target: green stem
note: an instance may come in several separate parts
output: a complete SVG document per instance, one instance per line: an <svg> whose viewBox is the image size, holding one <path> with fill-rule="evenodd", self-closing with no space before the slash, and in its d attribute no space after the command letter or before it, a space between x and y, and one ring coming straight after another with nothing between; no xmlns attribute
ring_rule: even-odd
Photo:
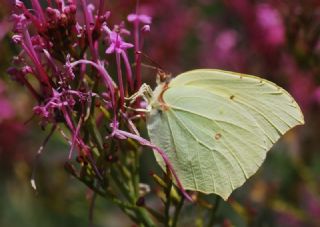
<svg viewBox="0 0 320 227"><path fill-rule="evenodd" d="M75 176L77 179L84 183L92 190L96 193L105 198L114 204L118 206L123 209L131 209L131 210L135 208L136 207L128 203L122 201L117 198L110 192L106 191L102 191L96 188L91 184L87 182L82 180L82 179Z"/></svg>
<svg viewBox="0 0 320 227"><path fill-rule="evenodd" d="M141 226L145 226L147 227L152 226L156 226L150 217L149 213L143 208L139 207L135 205L136 199L132 194L132 189L127 187L127 185L125 186L114 173L113 170L111 174L114 181L128 201L133 204L133 210L135 214L135 218L130 217L133 221L139 224L144 224Z"/></svg>
<svg viewBox="0 0 320 227"><path fill-rule="evenodd" d="M98 147L100 153L102 152L104 148L103 147L103 139L100 132L95 123L94 117L93 119L91 116L88 122L88 126L90 134L91 136L92 134L92 139L93 139L95 143Z"/></svg>
<svg viewBox="0 0 320 227"><path fill-rule="evenodd" d="M90 201L89 212L89 227L93 227L94 226L93 223L93 215L95 203L97 193L95 191Z"/></svg>
<svg viewBox="0 0 320 227"><path fill-rule="evenodd" d="M139 184L140 180L139 171L139 166L140 164L139 159L140 157L137 150L133 150L135 151L132 151L133 160L132 169L132 179L134 191L135 197L138 198L139 196Z"/></svg>
<svg viewBox="0 0 320 227"><path fill-rule="evenodd" d="M145 227L151 227L155 226L154 222L153 221L150 217L149 213L143 208L137 207L136 212L136 214L139 220L143 223Z"/></svg>
<svg viewBox="0 0 320 227"><path fill-rule="evenodd" d="M165 188L166 199L165 202L165 226L169 227L170 225L171 227L170 222L170 212L171 200L171 196L172 182L169 177L170 176L167 176L168 180L168 187Z"/></svg>
<svg viewBox="0 0 320 227"><path fill-rule="evenodd" d="M130 203L125 203L120 200L110 193L103 194L98 192L97 193L107 199L112 201L114 204L118 205L123 212L127 214L129 218L140 226L151 227L155 226L154 222L151 217L149 213L145 208L136 206L136 202L139 196L139 155L137 150L132 151L132 161L131 165L129 169L125 166L121 165L114 165L111 169L111 177L113 181L122 194L126 199ZM102 154L103 150L103 144L101 135L95 123L93 118L89 119L88 128L93 140L98 147L99 153ZM110 118L110 115L106 109L101 106L100 105L100 109L106 118Z"/></svg>
<svg viewBox="0 0 320 227"><path fill-rule="evenodd" d="M112 168L111 171L111 175L112 179L121 192L124 197L132 204L136 204L135 203L134 199L130 196L130 193L127 193L130 191L126 183L122 181L125 179L120 180L119 174Z"/></svg>
<svg viewBox="0 0 320 227"><path fill-rule="evenodd" d="M181 198L179 202L176 207L175 212L172 223L172 227L176 227L178 220L178 219L180 212L182 209L184 202L185 199L184 196L181 196Z"/></svg>

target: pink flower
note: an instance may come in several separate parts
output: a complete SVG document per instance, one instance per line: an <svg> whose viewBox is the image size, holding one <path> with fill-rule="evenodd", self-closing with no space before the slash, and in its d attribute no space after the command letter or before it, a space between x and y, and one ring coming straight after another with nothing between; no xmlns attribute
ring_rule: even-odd
<svg viewBox="0 0 320 227"><path fill-rule="evenodd" d="M16 0L15 3L16 6L20 8L24 6L24 3L22 1L18 0Z"/></svg>
<svg viewBox="0 0 320 227"><path fill-rule="evenodd" d="M150 29L150 25L145 25L141 28L141 32L146 33L150 32L151 28Z"/></svg>
<svg viewBox="0 0 320 227"><path fill-rule="evenodd" d="M25 27L26 27L29 22L25 15L23 14L17 15L19 14L13 14L11 17L12 22L13 20L14 26L14 30L17 32L22 32Z"/></svg>
<svg viewBox="0 0 320 227"><path fill-rule="evenodd" d="M52 116L46 107L42 106L35 106L33 109L34 113L42 118L46 120L50 120L48 119L52 117Z"/></svg>
<svg viewBox="0 0 320 227"><path fill-rule="evenodd" d="M23 38L22 37L22 35L17 34L12 36L12 41L16 44L22 43L21 42Z"/></svg>
<svg viewBox="0 0 320 227"><path fill-rule="evenodd" d="M267 4L259 4L256 8L256 13L257 23L261 28L264 34L263 35L266 42L271 45L275 46L282 45L285 41L285 28L281 17L279 13L276 9L271 6Z"/></svg>
<svg viewBox="0 0 320 227"><path fill-rule="evenodd" d="M127 18L128 21L131 22L140 22L146 24L151 24L151 22L152 18L149 16L142 14L129 14Z"/></svg>
<svg viewBox="0 0 320 227"><path fill-rule="evenodd" d="M115 31L111 31L106 25L103 25L103 30L107 32L109 34L110 44L105 53L108 54L110 54L114 52L121 53L127 49L133 47L133 44L125 42L120 35L120 33Z"/></svg>
<svg viewBox="0 0 320 227"><path fill-rule="evenodd" d="M75 77L75 75L72 69L72 64L71 66L70 57L71 59L70 55L67 55L66 60L66 62L64 66L65 71L64 73L64 77L65 75L67 79L73 80Z"/></svg>
<svg viewBox="0 0 320 227"><path fill-rule="evenodd" d="M9 101L3 95L3 94L5 90L4 84L0 81L0 123L3 120L7 119L13 116L14 116L14 111Z"/></svg>

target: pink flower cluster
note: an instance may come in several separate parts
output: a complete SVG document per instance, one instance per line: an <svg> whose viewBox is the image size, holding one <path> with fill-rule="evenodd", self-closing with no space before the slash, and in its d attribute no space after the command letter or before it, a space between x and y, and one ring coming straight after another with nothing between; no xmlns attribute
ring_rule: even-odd
<svg viewBox="0 0 320 227"><path fill-rule="evenodd" d="M103 0L96 11L93 4L87 4L85 0L80 1L84 20L82 24L76 19L79 8L73 0L64 1L58 0L54 2L48 1L47 7L42 8L38 0L31 1L34 10L29 10L22 1L16 0L15 5L15 12L12 16L15 33L12 38L13 42L20 45L22 49L21 53L13 59L15 66L8 69L8 73L17 81L26 86L33 96L40 104L34 108L35 114L40 116L45 124L60 122L62 117L66 120L70 129L76 128L72 120L75 105L80 106L84 109L90 108L92 97L98 95L93 93L86 81L87 65L91 66L91 72L95 75L90 79L97 80L101 79L110 100L104 99L104 103L110 103L116 120L118 113L118 99L123 106L124 97L137 90L141 84L134 84L131 65L128 58L127 49L135 46L125 41L122 35L130 35L129 31L125 29L123 22L112 29L108 26L109 11L105 11ZM105 56L99 57L99 49L103 43L107 43L105 54L115 54L116 58L118 86L114 81L105 66ZM131 14L128 19L136 24L141 22L150 24L151 20L148 16ZM121 69L123 62L126 69L126 80L124 81ZM34 77L39 84L35 85L30 82L30 77Z"/></svg>
<svg viewBox="0 0 320 227"><path fill-rule="evenodd" d="M28 9L22 1L16 0L15 5L15 12L12 16L14 28L13 42L23 49L13 60L14 66L8 69L8 73L17 81L28 89L38 103L34 108L34 114L40 117L42 126L52 124L52 130L38 153L42 151L43 147L54 130L59 130L71 146L69 154L70 159L73 155L73 150L77 148L79 157L84 157L90 161L98 179L102 180L101 169L95 163L95 157L92 152L92 147L101 147L101 144L92 144L91 137L103 137L103 140L121 140L129 138L137 141L142 145L150 147L161 154L186 197L188 197L164 152L140 136L131 119L135 117L135 113L125 108L125 97L129 97L141 87L141 52L143 35L150 31L151 17L137 13L128 15L127 20L133 27L133 43L126 41L127 37L131 38L131 32L126 29L125 22L113 26L109 24L110 11L105 10L104 1L100 0L97 8L85 0L80 1L80 8L74 0L66 0L47 1L44 9L38 0L31 0L33 10ZM84 131L89 122L95 122L95 128L106 127L110 133L102 136L96 129L93 135L84 137ZM131 63L128 53L131 48L134 53L134 63ZM131 105L138 108L143 104L139 99ZM70 132L65 133L59 125L64 125ZM99 51L105 48L104 55ZM34 180L32 180L33 187L35 188ZM111 57L115 56L115 63ZM105 121L101 121L102 117Z"/></svg>

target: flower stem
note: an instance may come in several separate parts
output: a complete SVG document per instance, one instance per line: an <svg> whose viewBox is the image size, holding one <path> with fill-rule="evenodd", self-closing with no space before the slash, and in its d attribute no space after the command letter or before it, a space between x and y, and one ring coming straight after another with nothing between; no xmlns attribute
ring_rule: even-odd
<svg viewBox="0 0 320 227"><path fill-rule="evenodd" d="M98 195L94 192L90 200L89 213L89 227L93 227L94 226L93 223L93 218L94 208L96 199L96 195Z"/></svg>
<svg viewBox="0 0 320 227"><path fill-rule="evenodd" d="M97 51L94 47L93 41L92 38L92 31L89 19L89 14L87 6L87 4L86 0L81 0L81 4L83 9L85 22L86 26L87 36L89 44L89 46L93 61L96 62L98 61L97 52Z"/></svg>
<svg viewBox="0 0 320 227"><path fill-rule="evenodd" d="M123 111L124 109L124 88L122 76L121 61L120 57L120 53L116 52L116 59L117 67L118 81L120 93L120 107Z"/></svg>
<svg viewBox="0 0 320 227"><path fill-rule="evenodd" d="M139 55L140 49L139 32L139 20L135 20L134 25L134 40L135 56L136 72L135 83L136 81L136 85L135 87L137 91L140 87L142 83L141 74L141 58L140 53ZM138 14L139 2L139 0L137 0L136 7L136 14Z"/></svg>
<svg viewBox="0 0 320 227"><path fill-rule="evenodd" d="M177 223L178 223L178 219L179 215L184 203L184 197L182 196L177 206L176 207L175 212L172 223L172 227L176 227Z"/></svg>
<svg viewBox="0 0 320 227"><path fill-rule="evenodd" d="M171 200L171 196L172 182L169 178L170 172L170 170L167 170L167 174L166 178L168 178L167 181L167 187L164 188L166 197L165 204L165 225L169 227L170 225L170 212Z"/></svg>
<svg viewBox="0 0 320 227"><path fill-rule="evenodd" d="M221 201L220 197L217 196L215 202L214 206L211 211L210 219L208 223L207 227L212 227L214 224L216 217L216 213L219 207L220 201Z"/></svg>

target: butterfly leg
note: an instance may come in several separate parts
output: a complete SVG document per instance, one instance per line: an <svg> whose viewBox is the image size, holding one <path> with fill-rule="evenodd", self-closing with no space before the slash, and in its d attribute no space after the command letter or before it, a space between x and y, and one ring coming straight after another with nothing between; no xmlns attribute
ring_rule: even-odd
<svg viewBox="0 0 320 227"><path fill-rule="evenodd" d="M153 91L152 90L147 84L142 84L142 85L138 91L131 96L125 99L129 101L129 106L126 105L125 104L125 108L138 112L145 113L149 113L151 110L151 106L149 106L149 104L151 101ZM146 108L134 108L130 107L130 105L134 103L140 96L147 104L148 104Z"/></svg>
<svg viewBox="0 0 320 227"><path fill-rule="evenodd" d="M147 108L148 109L138 108L133 108L125 105L125 108L131 110L138 112L144 113L148 113L151 111Z"/></svg>
<svg viewBox="0 0 320 227"><path fill-rule="evenodd" d="M149 85L148 85L144 83L145 84L142 84L139 90L131 96L127 98L124 99L131 101L130 102L130 104L134 103L138 97L142 97L147 103L151 103L150 102L152 95L153 92Z"/></svg>

